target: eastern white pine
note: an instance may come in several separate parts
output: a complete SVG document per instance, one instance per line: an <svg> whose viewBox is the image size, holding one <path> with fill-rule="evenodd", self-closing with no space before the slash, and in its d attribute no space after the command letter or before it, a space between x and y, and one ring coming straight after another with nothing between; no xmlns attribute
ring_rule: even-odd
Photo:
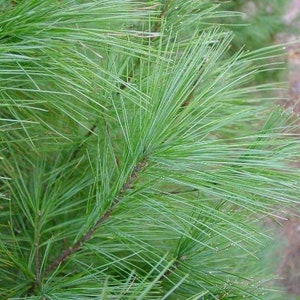
<svg viewBox="0 0 300 300"><path fill-rule="evenodd" d="M0 299L152 299L266 299L277 296L268 283L261 258L261 250L272 241L262 227L263 218L276 216L279 209L299 202L299 171L293 164L300 156L294 116L277 106L273 91L282 85L255 82L255 77L282 67L265 59L280 55L281 47L270 47L250 52L239 50L229 55L233 34L220 24L236 13L223 11L215 1L157 1L104 0L94 1L2 1L0 15L0 152L1 184L0 225Z"/></svg>

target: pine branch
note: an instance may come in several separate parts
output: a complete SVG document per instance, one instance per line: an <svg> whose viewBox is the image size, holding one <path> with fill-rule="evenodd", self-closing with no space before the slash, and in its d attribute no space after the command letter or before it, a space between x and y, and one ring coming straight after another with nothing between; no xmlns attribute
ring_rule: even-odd
<svg viewBox="0 0 300 300"><path fill-rule="evenodd" d="M39 210L37 218L37 230L38 230L34 246L35 248L34 254L35 268L35 284L36 286L40 286L41 282L41 274L39 257L40 239L40 234L39 230L40 226L40 221L41 213Z"/></svg>
<svg viewBox="0 0 300 300"><path fill-rule="evenodd" d="M27 293L29 295L33 294L33 293L36 289L36 288L41 286L41 265L39 257L40 253L40 242L41 238L40 231L40 227L41 211L38 211L36 220L35 229L36 230L34 242L34 262L35 272L35 276L34 280L28 290Z"/></svg>
<svg viewBox="0 0 300 300"><path fill-rule="evenodd" d="M84 244L91 239L95 231L106 221L110 218L113 212L117 206L122 200L126 191L130 189L133 182L138 176L139 173L143 170L147 163L145 158L136 165L133 169L131 174L127 180L123 185L119 193L115 198L110 207L97 221L94 226L89 229L79 240L70 247L62 252L60 256L55 259L46 269L46 274L48 274L65 261L72 255L81 249Z"/></svg>
<svg viewBox="0 0 300 300"><path fill-rule="evenodd" d="M55 299L87 298L150 299L247 298L265 299L256 287L256 264L251 267L248 254L255 255L265 243L257 225L257 215L267 215L269 207L298 201L300 192L296 184L300 178L295 169L284 168L283 162L299 154L299 146L291 138L281 139L275 129L285 125L280 116L271 116L262 130L257 129L269 112L255 104L266 99L256 100L251 96L265 90L262 86L247 92L248 79L263 55L258 53L228 58L225 53L230 44L229 34L221 32L214 24L220 16L228 17L233 13L217 13L217 4L207 0L198 2L178 0L151 1L149 8L143 2L111 0L101 4L87 0L81 7L75 3L57 6L39 5L34 2L10 1L8 14L2 14L4 46L1 57L5 65L0 75L3 80L1 113L6 123L0 125L3 161L1 172L12 179L2 184L1 193L11 195L1 205L0 279L0 298L28 298ZM154 167L146 173L157 184L134 195L133 186L140 178L149 160L145 152L150 151ZM95 238L112 222L110 237L104 243ZM147 149L138 157L120 154L128 150L133 152L143 146ZM107 202L100 212L93 207L99 196ZM65 133L74 146L66 154L64 137ZM87 121L89 127L78 137L78 126L84 127ZM89 143L88 159L79 159ZM117 175L121 174L115 187L110 186ZM52 235L59 247L51 246ZM21 8L9 10L14 2ZM76 275L71 269L76 259ZM87 219L82 220L82 211L86 211ZM39 31L40 24L44 25L45 30ZM89 256L82 256L88 248ZM102 102L107 111L102 113Z"/></svg>
<svg viewBox="0 0 300 300"><path fill-rule="evenodd" d="M155 33L160 31L161 29L161 25L168 12L169 7L170 5L170 1L166 1L166 3L161 11L158 19L155 23L152 30ZM119 87L120 92L116 94L119 95L121 91L125 90L130 82L133 80L134 76L134 70L138 68L140 65L140 59L137 59L134 65L133 69L129 75L127 75L127 80L121 83ZM97 125L93 124L88 132L87 131L86 137L89 137L96 129ZM79 145L74 152L71 158L75 158L78 154L80 152L81 148L82 145ZM149 37L149 40L153 42L158 36L154 34L154 35Z"/></svg>

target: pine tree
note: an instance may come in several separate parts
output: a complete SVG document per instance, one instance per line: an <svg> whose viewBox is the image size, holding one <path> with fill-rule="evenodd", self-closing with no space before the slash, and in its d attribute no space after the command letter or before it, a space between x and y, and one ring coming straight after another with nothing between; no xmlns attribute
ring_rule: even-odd
<svg viewBox="0 0 300 300"><path fill-rule="evenodd" d="M233 35L219 24L234 13L224 12L211 0L195 1L141 1L119 0L79 1L30 0L26 1L5 1L1 2L0 63L0 108L1 205L0 210L0 299L152 299L265 299L274 295L266 283L259 254L269 240L261 224L265 217L275 217L279 209L299 202L299 172L293 164L300 154L294 118L277 106L271 92L281 86L276 84L253 84L255 76L281 66L265 62L266 58L280 55L280 47L271 47L251 52L238 51L228 57Z"/></svg>

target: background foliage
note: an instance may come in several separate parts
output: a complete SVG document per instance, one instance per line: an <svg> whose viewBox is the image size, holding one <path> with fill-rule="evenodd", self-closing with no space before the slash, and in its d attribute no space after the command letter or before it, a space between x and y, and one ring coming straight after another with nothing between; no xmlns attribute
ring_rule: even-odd
<svg viewBox="0 0 300 300"><path fill-rule="evenodd" d="M265 58L279 56L280 50L277 46L251 52L236 51L230 56L233 34L219 24L235 15L211 1L50 1L5 1L1 3L0 24L1 28L0 45L0 145L1 167L0 296L4 299L262 299L276 296L264 281L267 277L261 266L261 251L269 238L260 225L265 216L275 216L279 207L297 203L299 198L299 172L293 165L299 154L299 143L296 138L294 118L275 105L269 92L280 86L275 84L251 84L256 75L277 68L277 64L266 66Z"/></svg>
<svg viewBox="0 0 300 300"><path fill-rule="evenodd" d="M221 1L222 5L221 8L226 10L240 12L236 18L231 18L225 22L230 30L233 30L235 34L232 45L233 47L233 51L236 51L242 47L251 50L260 48L264 46L268 46L272 44L278 32L283 32L287 29L283 19L283 13L287 8L289 1L283 0L266 0L262 1L254 0L249 1L247 0L233 0L231 1Z"/></svg>

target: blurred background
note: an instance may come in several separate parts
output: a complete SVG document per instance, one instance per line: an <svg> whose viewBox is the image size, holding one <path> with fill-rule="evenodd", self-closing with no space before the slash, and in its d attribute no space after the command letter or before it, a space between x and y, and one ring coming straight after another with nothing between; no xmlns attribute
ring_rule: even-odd
<svg viewBox="0 0 300 300"><path fill-rule="evenodd" d="M261 83L272 81L285 81L287 88L278 92L279 103L284 105L289 112L295 115L298 119L300 129L299 114L300 116L300 105L299 101L300 97L300 0L260 0L256 1L238 0L234 0L229 3L225 1L221 3L229 10L243 12L239 17L239 23L243 25L237 28L234 24L236 24L236 20L229 21L228 25L233 32L234 30L236 36L232 48L233 52L243 47L247 50L253 50L277 44L287 44L282 46L285 61L283 69L270 75L272 78L267 77L257 78ZM279 295L277 299L300 300L300 223L299 218L294 211L277 211L281 217L275 220L266 220L266 224L275 236L276 243L273 245L269 245L270 249L266 262L273 270L275 277L274 288L283 289L285 294Z"/></svg>

